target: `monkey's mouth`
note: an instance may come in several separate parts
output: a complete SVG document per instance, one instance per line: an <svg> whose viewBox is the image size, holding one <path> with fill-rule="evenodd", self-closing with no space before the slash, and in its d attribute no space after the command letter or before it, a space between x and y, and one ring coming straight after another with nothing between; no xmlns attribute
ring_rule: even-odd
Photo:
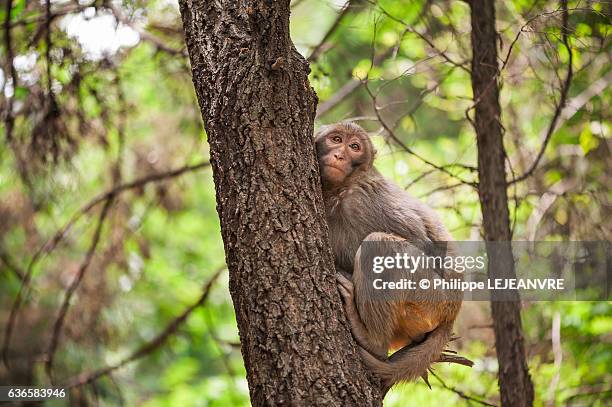
<svg viewBox="0 0 612 407"><path fill-rule="evenodd" d="M339 166L335 166L330 164L325 164L325 168L328 169L332 169L341 172L343 174L347 171L343 168Z"/></svg>

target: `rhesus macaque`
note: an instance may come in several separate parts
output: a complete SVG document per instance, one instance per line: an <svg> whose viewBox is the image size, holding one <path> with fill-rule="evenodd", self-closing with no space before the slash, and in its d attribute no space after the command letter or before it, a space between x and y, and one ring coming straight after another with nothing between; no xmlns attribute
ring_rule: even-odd
<svg viewBox="0 0 612 407"><path fill-rule="evenodd" d="M432 210L380 174L373 165L375 150L366 132L356 124L346 122L325 126L315 137L331 244L335 257L338 285L353 335L359 346L366 365L382 380L385 391L398 382L415 380L421 377L427 382L427 373L431 363L445 361L471 365L467 359L444 353L445 347L450 340L452 327L461 305L461 297L447 291L437 290L419 294L403 290L387 302L372 296L371 279L360 266L361 242L373 241L408 242L450 242L452 238ZM417 270L416 278L441 278L431 270ZM444 278L460 278L451 270L443 274ZM395 353L388 357L388 351L398 349Z"/></svg>

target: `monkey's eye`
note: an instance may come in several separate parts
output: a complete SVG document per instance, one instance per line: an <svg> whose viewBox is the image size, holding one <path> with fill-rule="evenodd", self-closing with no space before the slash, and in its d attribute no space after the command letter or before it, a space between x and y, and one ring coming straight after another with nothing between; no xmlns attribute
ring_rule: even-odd
<svg viewBox="0 0 612 407"><path fill-rule="evenodd" d="M360 145L357 143L352 143L351 145L350 143L350 148L354 151L360 151Z"/></svg>
<svg viewBox="0 0 612 407"><path fill-rule="evenodd" d="M335 143L340 143L342 142L342 138L341 137L336 135L337 136L334 136L330 139Z"/></svg>

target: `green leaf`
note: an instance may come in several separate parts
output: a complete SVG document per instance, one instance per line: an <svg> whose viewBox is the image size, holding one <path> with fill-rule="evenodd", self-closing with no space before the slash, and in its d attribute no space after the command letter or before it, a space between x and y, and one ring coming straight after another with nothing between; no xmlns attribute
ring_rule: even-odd
<svg viewBox="0 0 612 407"><path fill-rule="evenodd" d="M26 98L29 94L29 89L25 87L19 86L15 89L14 96L16 100L22 100Z"/></svg>
<svg viewBox="0 0 612 407"><path fill-rule="evenodd" d="M598 147L599 141L597 137L592 134L591 130L588 124L584 126L584 127L579 137L579 143L583 151L585 156L592 150Z"/></svg>

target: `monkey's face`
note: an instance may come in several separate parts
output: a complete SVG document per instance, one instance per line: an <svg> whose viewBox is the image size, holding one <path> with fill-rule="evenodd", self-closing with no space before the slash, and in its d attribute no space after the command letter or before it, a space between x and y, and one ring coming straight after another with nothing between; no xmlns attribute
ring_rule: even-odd
<svg viewBox="0 0 612 407"><path fill-rule="evenodd" d="M340 123L334 125L325 127L316 137L316 145L321 175L324 187L334 187L342 185L350 176L360 169L365 169L371 165L373 153L373 149L367 133L357 125L350 123Z"/></svg>

